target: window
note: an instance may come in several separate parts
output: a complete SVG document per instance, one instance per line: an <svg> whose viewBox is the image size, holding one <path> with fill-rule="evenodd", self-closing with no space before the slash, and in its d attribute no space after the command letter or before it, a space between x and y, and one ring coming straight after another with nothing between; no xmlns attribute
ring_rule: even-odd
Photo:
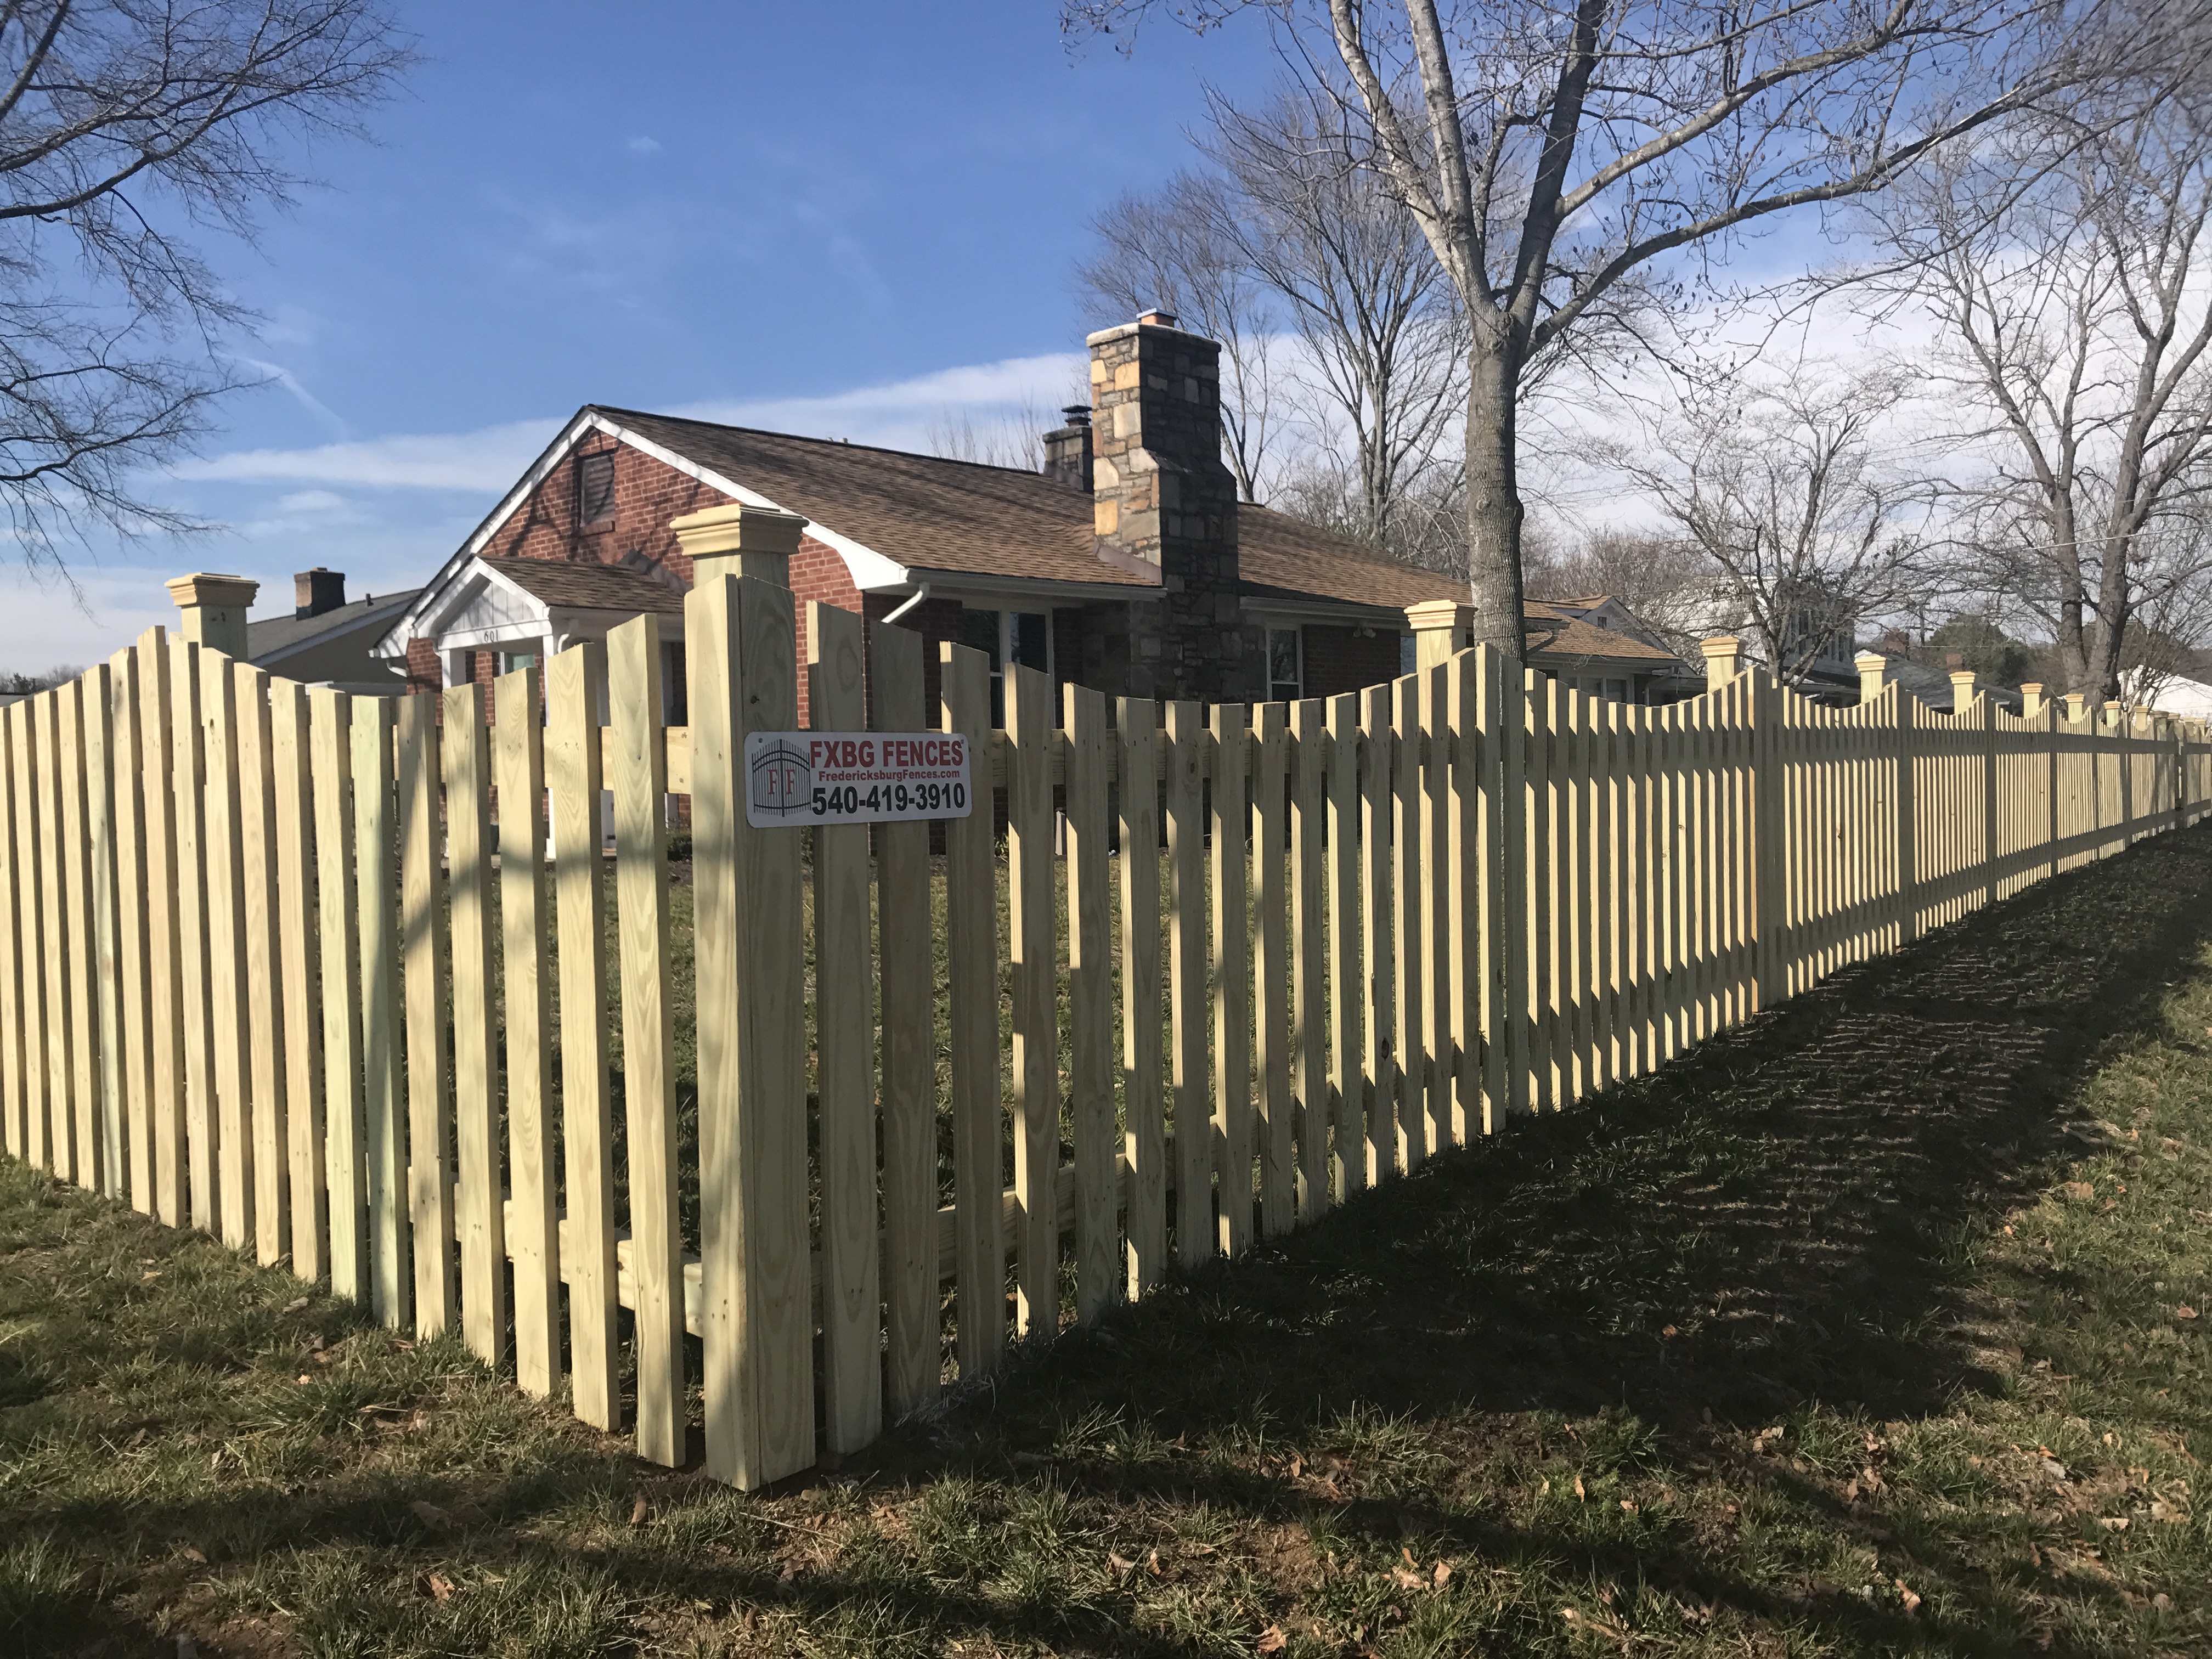
<svg viewBox="0 0 2212 1659"><path fill-rule="evenodd" d="M1409 675L1416 672L1417 658L1415 636L1411 632L1401 632L1399 635L1399 662L1398 673L1401 676Z"/></svg>
<svg viewBox="0 0 2212 1659"><path fill-rule="evenodd" d="M1270 700L1287 702L1299 699L1303 694L1302 633L1297 628L1270 629L1267 632L1267 643Z"/></svg>
<svg viewBox="0 0 2212 1659"><path fill-rule="evenodd" d="M499 653L499 667L500 673L509 673L538 666L539 658L534 652L505 652Z"/></svg>
<svg viewBox="0 0 2212 1659"><path fill-rule="evenodd" d="M991 720L994 728L1005 726L1004 665L1008 662L1049 674L1052 670L1051 623L1049 613L1021 613L963 609L956 642L985 653L989 663Z"/></svg>
<svg viewBox="0 0 2212 1659"><path fill-rule="evenodd" d="M610 451L580 456L576 464L576 498L578 526L581 529L611 521L615 514L615 455Z"/></svg>
<svg viewBox="0 0 2212 1659"><path fill-rule="evenodd" d="M688 697L687 662L684 646L681 641L671 641L661 644L663 719L667 726L688 726Z"/></svg>

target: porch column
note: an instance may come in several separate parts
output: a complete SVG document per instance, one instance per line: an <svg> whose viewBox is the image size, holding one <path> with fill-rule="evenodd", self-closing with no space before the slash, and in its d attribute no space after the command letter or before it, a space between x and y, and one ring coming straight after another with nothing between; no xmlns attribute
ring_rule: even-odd
<svg viewBox="0 0 2212 1659"><path fill-rule="evenodd" d="M1861 704L1871 703L1880 696L1886 683L1887 657L1880 653L1863 653L1855 657L1854 665L1860 676Z"/></svg>

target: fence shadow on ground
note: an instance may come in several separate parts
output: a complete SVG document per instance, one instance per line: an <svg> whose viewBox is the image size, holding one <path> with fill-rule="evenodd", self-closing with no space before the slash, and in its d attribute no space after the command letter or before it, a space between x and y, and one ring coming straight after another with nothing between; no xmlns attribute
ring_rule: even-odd
<svg viewBox="0 0 2212 1659"><path fill-rule="evenodd" d="M1155 1444L1264 1423L1291 1443L1357 1412L1462 1419L1492 1452L1516 1432L1507 1414L1626 1409L1656 1431L1661 1455L1693 1467L1741 1464L1740 1431L1812 1401L1881 1421L1939 1413L1960 1387L2003 1391L2006 1359L1979 1346L1968 1270L1974 1244L2095 1137L2065 1098L2099 1060L2162 1028L2160 999L2212 937L2212 828L2151 840L2121 858L2043 884L1893 956L1854 968L1646 1079L1456 1153L1234 1265L1218 1266L1024 1360L998 1385L885 1446L884 1465L910 1474L975 1461L1128 1495L1146 1485L1236 1514L1284 1519L1328 1510L1340 1525L1493 1554L1505 1541L1464 1518L1419 1513L1388 1498L1317 1501L1289 1482L1193 1459L1140 1466L1085 1447L1084 1423L1143 1424ZM1753 1609L1774 1597L1696 1553L1602 1560L1560 1539L1561 1559ZM1887 1616L1853 1601L1843 1614L1865 1633ZM1838 1528L1880 1533L1834 1504ZM1790 1468L1768 1461L1757 1479L1790 1482Z"/></svg>

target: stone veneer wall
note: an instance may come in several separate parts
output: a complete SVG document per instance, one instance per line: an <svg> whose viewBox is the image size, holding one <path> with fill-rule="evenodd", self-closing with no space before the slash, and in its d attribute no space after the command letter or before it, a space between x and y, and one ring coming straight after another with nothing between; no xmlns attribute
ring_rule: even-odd
<svg viewBox="0 0 2212 1659"><path fill-rule="evenodd" d="M1156 568L1166 590L1161 600L1086 608L1085 631L1098 629L1096 668L1088 652L1081 672L1086 682L1110 693L1213 701L1250 701L1262 694L1264 634L1243 623L1238 592L1237 507L1233 477L1221 460L1218 343L1178 329L1139 321L1089 337L1093 404L1094 526L1101 556L1126 568Z"/></svg>

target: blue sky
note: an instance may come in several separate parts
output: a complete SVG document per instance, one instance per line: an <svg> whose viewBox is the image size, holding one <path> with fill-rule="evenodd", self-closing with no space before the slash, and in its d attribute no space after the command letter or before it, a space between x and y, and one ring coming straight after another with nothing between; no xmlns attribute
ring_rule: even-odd
<svg viewBox="0 0 2212 1659"><path fill-rule="evenodd" d="M14 572L0 580L0 668L91 659L173 613L160 580L188 568L231 569L264 580L264 612L290 606L290 572L317 562L346 569L354 593L418 581L453 549L566 416L586 401L711 415L859 441L911 441L948 411L1063 402L1084 329L1071 278L1091 215L1122 190L1149 188L1184 160L1206 81L1239 94L1261 89L1276 72L1264 31L1246 26L1197 40L1172 27L1149 27L1127 57L1103 42L1070 54L1051 3L589 5L410 5L426 59L399 100L370 114L377 145L327 144L302 163L324 182L268 224L258 248L208 241L216 266L266 324L231 349L271 384L228 405L225 429L157 493L228 528L190 544L102 545L75 565L88 607Z"/></svg>

